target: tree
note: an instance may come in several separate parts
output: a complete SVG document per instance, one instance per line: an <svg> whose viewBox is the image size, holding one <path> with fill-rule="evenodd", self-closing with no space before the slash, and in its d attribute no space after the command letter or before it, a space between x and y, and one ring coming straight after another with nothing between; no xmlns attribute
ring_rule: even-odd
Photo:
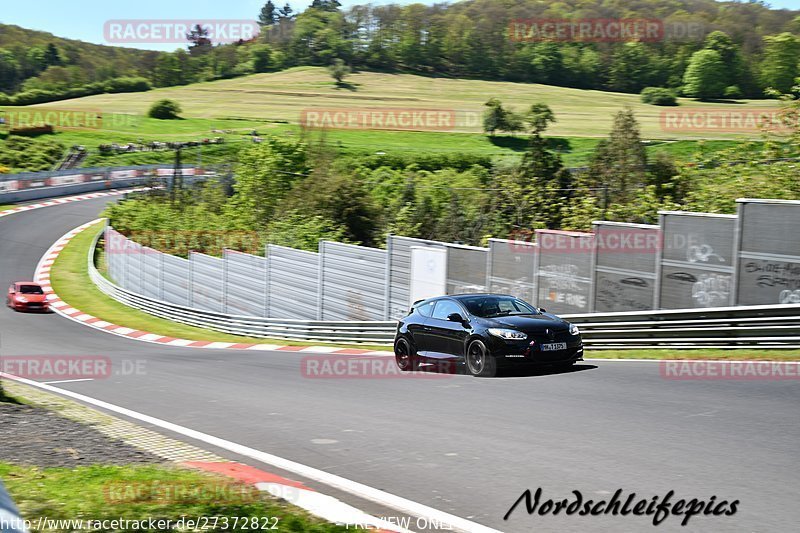
<svg viewBox="0 0 800 533"><path fill-rule="evenodd" d="M153 76L155 85L161 87L180 85L186 83L180 60L176 54L168 53L162 53L157 58Z"/></svg>
<svg viewBox="0 0 800 533"><path fill-rule="evenodd" d="M251 49L251 55L253 63L253 70L258 73L267 72L272 66L272 48L267 45L254 45Z"/></svg>
<svg viewBox="0 0 800 533"><path fill-rule="evenodd" d="M336 81L337 85L343 85L343 79L351 73L351 69L341 58L336 58L333 62L328 68L329 73Z"/></svg>
<svg viewBox="0 0 800 533"><path fill-rule="evenodd" d="M551 109L545 103L534 103L525 115L525 121L530 125L533 135L538 136L547 129L550 124L556 122L555 116Z"/></svg>
<svg viewBox="0 0 800 533"><path fill-rule="evenodd" d="M336 57L348 61L352 54L352 41L346 39L347 25L343 15L337 11L332 12L315 9L308 9L297 17L294 23L290 42L288 43L287 52L294 61L302 64L325 65L330 65Z"/></svg>
<svg viewBox="0 0 800 533"><path fill-rule="evenodd" d="M43 57L45 65L50 66L62 66L63 62L59 50L56 45L49 42L44 52L44 57Z"/></svg>
<svg viewBox="0 0 800 533"><path fill-rule="evenodd" d="M326 11L331 12L338 11L342 4L337 0L313 0L312 5L311 3L310 8L315 9L322 11Z"/></svg>
<svg viewBox="0 0 800 533"><path fill-rule="evenodd" d="M163 120L178 119L181 108L179 104L173 100L163 99L152 104L148 112L148 116L151 118L159 119Z"/></svg>
<svg viewBox="0 0 800 533"><path fill-rule="evenodd" d="M504 128L506 111L502 106L500 99L492 98L484 104L488 109L484 112L483 119L483 130L491 136L494 136L495 132Z"/></svg>
<svg viewBox="0 0 800 533"><path fill-rule="evenodd" d="M712 31L706 38L704 42L704 49L718 52L721 60L725 67L724 79L726 87L737 84L741 75L742 65L738 47L726 33L721 31Z"/></svg>
<svg viewBox="0 0 800 533"><path fill-rule="evenodd" d="M484 112L483 121L483 131L493 137L496 131L505 131L513 133L524 130L524 118L510 110L505 109L498 98L492 98L484 104L488 109Z"/></svg>
<svg viewBox="0 0 800 533"><path fill-rule="evenodd" d="M204 54L210 51L213 47L212 41L209 37L210 33L208 28L204 27L197 23L192 30L186 36L186 37L190 44L189 49L191 55L195 56Z"/></svg>
<svg viewBox="0 0 800 533"><path fill-rule="evenodd" d="M271 26L277 21L278 15L276 11L276 7L271 0L268 0L265 5L261 9L259 16L258 21L261 26Z"/></svg>
<svg viewBox="0 0 800 533"><path fill-rule="evenodd" d="M320 215L312 215L290 212L281 215L269 224L266 232L269 243L276 245L314 252L319 251L319 241L323 240L339 242L348 242L346 230Z"/></svg>
<svg viewBox="0 0 800 533"><path fill-rule="evenodd" d="M613 126L608 138L599 143L590 161L589 182L590 186L604 189L602 206L606 210L611 204L629 202L633 194L646 183L647 156L644 145L641 140L639 125L631 109L627 108L615 115Z"/></svg>
<svg viewBox="0 0 800 533"><path fill-rule="evenodd" d="M761 67L761 76L763 85L783 93L789 93L796 82L796 78L800 75L800 39L788 32L773 36L764 37L765 44L764 57Z"/></svg>
<svg viewBox="0 0 800 533"><path fill-rule="evenodd" d="M293 10L289 3L286 3L283 7L279 9L279 17L283 19L291 19L292 17Z"/></svg>
<svg viewBox="0 0 800 533"><path fill-rule="evenodd" d="M684 93L688 96L703 100L723 97L727 85L727 70L718 51L712 50L700 50L692 55L690 62L684 76Z"/></svg>
<svg viewBox="0 0 800 533"><path fill-rule="evenodd" d="M4 49L0 49L0 91L7 91L11 92L15 87L19 77L19 64L12 52Z"/></svg>
<svg viewBox="0 0 800 533"><path fill-rule="evenodd" d="M275 218L278 207L295 182L305 176L310 171L307 154L307 145L302 142L268 136L263 142L244 149L240 153L236 176L235 193L229 204L228 217L241 229L261 229L267 227Z"/></svg>
<svg viewBox="0 0 800 533"><path fill-rule="evenodd" d="M541 136L548 126L556 120L554 113L545 103L534 103L524 116L531 129L531 137L521 162L517 167L504 171L497 172L492 183L492 188L498 191L491 200L491 211L494 216L494 230L498 232L511 231L529 231L536 228L558 227L560 207L566 192L562 189L570 188L570 179L569 172L565 170L560 156L550 149L548 140Z"/></svg>
<svg viewBox="0 0 800 533"><path fill-rule="evenodd" d="M610 69L609 87L613 90L633 93L638 92L648 85L659 85L666 82L667 75L661 71L659 63L655 59L652 52L641 42L629 42L621 45L614 54Z"/></svg>

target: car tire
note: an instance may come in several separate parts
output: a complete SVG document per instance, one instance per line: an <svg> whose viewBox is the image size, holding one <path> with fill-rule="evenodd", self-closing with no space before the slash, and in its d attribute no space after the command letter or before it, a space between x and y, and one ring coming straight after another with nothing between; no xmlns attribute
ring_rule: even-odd
<svg viewBox="0 0 800 533"><path fill-rule="evenodd" d="M400 337L395 343L394 350L396 363L399 369L404 372L413 371L418 370L418 358L415 351L407 339Z"/></svg>
<svg viewBox="0 0 800 533"><path fill-rule="evenodd" d="M466 356L466 367L468 372L472 375L478 377L494 377L497 373L497 368L496 359L492 356L484 343L478 339L468 344Z"/></svg>

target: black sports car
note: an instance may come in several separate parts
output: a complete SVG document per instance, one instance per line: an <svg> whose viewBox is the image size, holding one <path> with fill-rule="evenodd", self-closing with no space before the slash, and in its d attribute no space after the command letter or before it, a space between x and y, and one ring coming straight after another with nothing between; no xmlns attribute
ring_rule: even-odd
<svg viewBox="0 0 800 533"><path fill-rule="evenodd" d="M491 294L466 294L426 299L415 303L407 316L399 322L394 345L396 361L402 371L416 370L420 363L464 363L468 372L476 376L494 376L499 368L520 364L570 366L583 358L583 346L579 328L556 316L512 296Z"/></svg>

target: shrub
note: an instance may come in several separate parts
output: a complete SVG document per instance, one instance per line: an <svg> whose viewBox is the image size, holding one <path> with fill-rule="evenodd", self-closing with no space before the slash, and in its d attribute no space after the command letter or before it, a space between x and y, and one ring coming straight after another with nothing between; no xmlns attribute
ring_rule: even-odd
<svg viewBox="0 0 800 533"><path fill-rule="evenodd" d="M675 93L670 89L655 87L647 87L641 91L641 99L643 103L661 106L674 106L678 105Z"/></svg>
<svg viewBox="0 0 800 533"><path fill-rule="evenodd" d="M13 98L13 105L29 105L47 102L59 99L59 94L51 91L42 90L38 89L17 93Z"/></svg>
<svg viewBox="0 0 800 533"><path fill-rule="evenodd" d="M153 103L148 112L149 117L158 119L167 120L176 119L180 117L178 115L181 111L181 107L177 102L167 99L163 99Z"/></svg>
<svg viewBox="0 0 800 533"><path fill-rule="evenodd" d="M724 92L724 97L728 99L738 99L743 97L742 92L738 86L734 85L727 87Z"/></svg>
<svg viewBox="0 0 800 533"><path fill-rule="evenodd" d="M105 84L105 91L111 93L140 92L149 91L152 87L150 83L147 79L140 77L121 77L108 80Z"/></svg>

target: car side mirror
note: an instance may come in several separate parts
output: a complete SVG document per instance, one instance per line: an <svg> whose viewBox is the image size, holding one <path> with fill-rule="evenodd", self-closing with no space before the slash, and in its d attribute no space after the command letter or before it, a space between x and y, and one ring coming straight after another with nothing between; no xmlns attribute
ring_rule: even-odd
<svg viewBox="0 0 800 533"><path fill-rule="evenodd" d="M458 313L452 313L447 316L447 320L453 322L464 323L464 318Z"/></svg>
<svg viewBox="0 0 800 533"><path fill-rule="evenodd" d="M541 313L545 313L547 312L546 309L542 308L538 308L539 312Z"/></svg>

